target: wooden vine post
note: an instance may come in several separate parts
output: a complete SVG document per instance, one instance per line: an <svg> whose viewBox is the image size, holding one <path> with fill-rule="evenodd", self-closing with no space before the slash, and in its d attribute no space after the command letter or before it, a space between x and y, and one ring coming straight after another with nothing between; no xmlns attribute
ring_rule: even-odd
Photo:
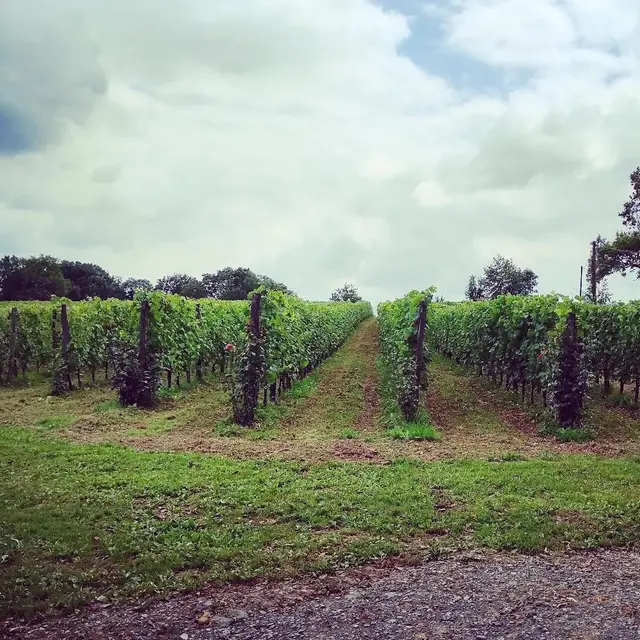
<svg viewBox="0 0 640 640"><path fill-rule="evenodd" d="M139 330L139 341L138 358L140 366L143 370L147 369L148 334L149 319L150 313L150 304L148 300L144 300L141 304Z"/></svg>
<svg viewBox="0 0 640 640"><path fill-rule="evenodd" d="M8 381L10 382L17 378L17 353L18 331L18 311L15 307L11 309L9 316L10 320L9 360L8 358Z"/></svg>
<svg viewBox="0 0 640 640"><path fill-rule="evenodd" d="M199 353L195 365L196 375L198 382L202 382L204 378L203 377L203 369L202 362L201 353ZM202 314L201 305L197 303L196 308L196 316L199 328L201 327L202 323Z"/></svg>
<svg viewBox="0 0 640 640"><path fill-rule="evenodd" d="M256 292L252 298L250 310L250 318L247 328L247 344L243 352L239 354L234 378L233 403L234 411L234 419L236 423L245 426L252 426L255 421L255 413L258 406L259 398L265 373L265 358L260 319L262 294Z"/></svg>
<svg viewBox="0 0 640 640"><path fill-rule="evenodd" d="M68 309L66 304L61 304L61 323L62 345L62 362L64 370L64 379L69 390L73 389L72 388L70 361L70 347L71 339L68 318Z"/></svg>
<svg viewBox="0 0 640 640"><path fill-rule="evenodd" d="M561 339L557 379L553 382L553 405L559 425L565 428L575 428L580 426L584 399L584 391L581 378L582 356L582 346L578 335L576 313L570 312L567 317L566 324Z"/></svg>
<svg viewBox="0 0 640 640"><path fill-rule="evenodd" d="M426 331L427 317L427 304L426 300L422 300L419 305L417 322L416 323L416 368L417 380L419 388L423 388L425 380L426 364L424 354L424 347Z"/></svg>

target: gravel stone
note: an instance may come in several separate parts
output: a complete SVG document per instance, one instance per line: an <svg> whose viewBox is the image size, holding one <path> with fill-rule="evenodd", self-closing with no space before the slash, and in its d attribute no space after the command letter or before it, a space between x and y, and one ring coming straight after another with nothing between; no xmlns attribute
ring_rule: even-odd
<svg viewBox="0 0 640 640"><path fill-rule="evenodd" d="M538 640L542 639L619 640L640 640L640 552L620 550L602 550L594 552L531 556L491 553L470 562L460 555L415 566L385 562L327 576L293 579L277 582L259 581L222 587L210 586L193 593L179 594L160 601L145 602L145 612L141 615L139 603L115 604L106 609L94 605L70 615L28 622L13 620L0 623L0 638L39 640L85 639L144 640L163 638L202 640L229 638L236 640L290 640L308 638L332 640L445 640ZM216 602L210 625L198 625L196 613L201 610L203 600ZM219 621L225 619L230 623L221 627Z"/></svg>

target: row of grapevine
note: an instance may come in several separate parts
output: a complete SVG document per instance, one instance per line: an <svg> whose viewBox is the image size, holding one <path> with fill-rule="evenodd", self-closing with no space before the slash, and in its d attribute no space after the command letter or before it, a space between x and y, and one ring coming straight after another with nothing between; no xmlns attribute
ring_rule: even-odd
<svg viewBox="0 0 640 640"><path fill-rule="evenodd" d="M196 363L223 368L225 360L224 344L238 341L242 336L248 315L248 303L211 300L194 301L177 296L153 292L135 301L105 300L97 299L73 303L63 299L47 302L5 303L0 306L0 380L8 380L11 359L10 348L12 339L11 310L17 309L17 325L15 354L16 369L22 372L45 369L51 371L58 356L61 308L64 304L67 311L70 341L67 367L80 378L81 374L90 374L95 381L97 371L108 371L111 362L110 349L120 343L135 345L139 337L140 302L143 298L149 300L154 330L155 350L158 357L158 366L168 373L169 384L173 372L189 377Z"/></svg>
<svg viewBox="0 0 640 640"><path fill-rule="evenodd" d="M267 403L267 398L275 400L280 392L289 388L294 380L302 378L337 350L361 322L372 315L371 305L366 302L308 302L275 291L259 292L253 296L251 320L247 328L247 335L237 356L233 401L236 422L249 425L253 423L258 401L259 390L263 389L263 402Z"/></svg>
<svg viewBox="0 0 640 640"><path fill-rule="evenodd" d="M188 300L179 296L144 292L135 301L95 300L73 303L66 301L0 304L0 379L9 382L21 372L46 369L51 375L53 393L71 391L74 376L80 384L83 373L95 379L97 372L104 370L120 391L120 399L126 403L147 405L153 402L163 371L170 387L173 377L184 375L189 382L193 371L201 380L205 367L227 369L233 382L235 403L238 395L246 394L248 367L254 389L263 389L265 403L268 395L273 400L297 378L305 376L339 347L361 321L373 314L369 303L306 302L279 292L261 292L258 297L260 303L255 325L257 343L252 346L249 301ZM245 398L241 401L254 412L258 400ZM256 351L250 367L247 358L252 348Z"/></svg>
<svg viewBox="0 0 640 640"><path fill-rule="evenodd" d="M426 367L429 359L426 338L427 318L433 293L431 289L426 291L413 291L404 297L394 301L381 303L378 307L381 357L395 397L404 417L408 421L415 421L420 405L421 390L427 389Z"/></svg>
<svg viewBox="0 0 640 640"><path fill-rule="evenodd" d="M560 426L574 427L580 425L585 397L589 381L603 380L607 392L612 380L619 380L622 390L625 383L635 382L637 402L640 385L640 304L635 302L609 305L595 305L554 295L528 297L506 296L490 301L434 304L430 327L430 338L435 349L462 364L474 367L480 375L485 375L526 397L533 403L535 394L541 394L545 406L550 406Z"/></svg>

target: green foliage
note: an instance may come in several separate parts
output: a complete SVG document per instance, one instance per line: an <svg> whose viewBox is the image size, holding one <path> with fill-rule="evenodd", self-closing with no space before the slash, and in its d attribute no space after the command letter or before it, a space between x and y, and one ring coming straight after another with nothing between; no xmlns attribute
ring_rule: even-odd
<svg viewBox="0 0 640 640"><path fill-rule="evenodd" d="M266 348L266 332L264 328L259 326L252 327L252 320L247 327L247 336L239 352L235 358L234 371L231 377L232 383L232 401L234 420L237 424L244 426L253 426L261 389L264 383L267 369ZM257 320L259 317L259 309L256 309ZM259 302L260 295L253 302Z"/></svg>
<svg viewBox="0 0 640 640"><path fill-rule="evenodd" d="M269 383L275 382L282 374L294 377L304 377L305 372L317 366L336 351L361 322L372 315L371 305L367 302L352 303L308 302L277 291L265 291L261 317L261 322L266 331L267 349L267 378Z"/></svg>
<svg viewBox="0 0 640 640"><path fill-rule="evenodd" d="M380 333L380 344L381 354L394 397L406 421L415 421L420 405L420 392L427 387L426 366L430 358L427 339L425 341L422 355L417 353L417 336L420 308L422 304L426 305L427 320L429 316L429 306L435 290L433 288L426 291L413 291L404 297L394 301L381 303L378 307L378 314Z"/></svg>
<svg viewBox="0 0 640 640"><path fill-rule="evenodd" d="M248 268L234 268L228 267L211 274L203 274L202 282L209 296L216 299L225 300L246 300L250 293L262 287L266 290L272 290L294 295L284 284L278 282L267 276L256 274Z"/></svg>
<svg viewBox="0 0 640 640"><path fill-rule="evenodd" d="M260 322L260 336L255 336L248 325L236 362L232 393L235 419L239 424L248 425L253 424L261 387L276 384L278 380L282 388L289 389L294 380L306 377L313 369L337 350L360 323L372 315L371 305L367 303L326 303L308 302L278 291L270 291L262 287L258 291L261 297Z"/></svg>
<svg viewBox="0 0 640 640"><path fill-rule="evenodd" d="M346 283L341 287L337 288L331 295L330 300L334 302L361 302L362 298L354 285Z"/></svg>
<svg viewBox="0 0 640 640"><path fill-rule="evenodd" d="M111 345L111 360L114 364L115 372L112 383L113 388L117 390L120 403L124 406L134 406L144 408L151 408L156 402L158 388L160 387L160 371L153 353L147 355L145 362L141 362L136 348L126 344Z"/></svg>
<svg viewBox="0 0 640 640"><path fill-rule="evenodd" d="M98 297L104 299L125 297L122 283L98 265L63 260L60 264L63 277L70 283L65 295L72 300L78 301L84 299Z"/></svg>
<svg viewBox="0 0 640 640"><path fill-rule="evenodd" d="M350 427L345 429L340 432L339 438L345 440L352 440L359 439L360 435L359 431L355 429Z"/></svg>
<svg viewBox="0 0 640 640"><path fill-rule="evenodd" d="M545 391L557 423L565 427L578 426L589 380L604 379L607 391L613 379L631 383L640 377L640 302L601 305L550 295L528 297L506 296L490 301L440 305L433 305L429 334L434 348L461 364L472 367L480 374L503 382L507 388L522 391L525 386L536 392ZM577 341L568 347L566 330L569 313L575 313L577 321Z"/></svg>
<svg viewBox="0 0 640 640"><path fill-rule="evenodd" d="M564 442L577 442L579 443L588 441L592 439L591 434L583 429L575 428L561 428L555 430L554 434L559 441Z"/></svg>
<svg viewBox="0 0 640 640"><path fill-rule="evenodd" d="M529 295L535 292L538 280L538 276L530 269L521 269L511 260L498 255L493 260L485 269L482 277L471 276L466 291L466 297L470 300L494 299L500 296L509 294L514 295Z"/></svg>
<svg viewBox="0 0 640 640"><path fill-rule="evenodd" d="M41 255L37 257L21 258L17 256L4 256L0 261L0 300L7 301L48 300L53 296L67 295L72 283L63 276L61 264L55 257Z"/></svg>
<svg viewBox="0 0 640 640"><path fill-rule="evenodd" d="M195 277L184 274L175 274L161 278L156 285L156 289L165 293L178 295L190 298L204 298L208 295L206 289L203 283Z"/></svg>
<svg viewBox="0 0 640 640"><path fill-rule="evenodd" d="M619 215L626 230L617 232L615 239L611 241L607 241L598 237L597 244L597 275L599 280L613 273L620 273L625 277L629 272L634 273L640 279L640 166L630 176L632 192Z"/></svg>

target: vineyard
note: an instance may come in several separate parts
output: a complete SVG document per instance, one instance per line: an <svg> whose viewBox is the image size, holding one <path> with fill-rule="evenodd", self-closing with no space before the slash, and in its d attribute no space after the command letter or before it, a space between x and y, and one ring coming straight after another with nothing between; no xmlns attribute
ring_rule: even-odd
<svg viewBox="0 0 640 640"><path fill-rule="evenodd" d="M103 300L0 303L0 522L0 611L19 616L99 602L118 612L119 599L151 597L220 582L286 577L347 567L385 556L437 557L463 548L535 551L636 544L640 537L638 462L640 454L640 303L593 305L556 296L503 297L485 302L437 303L430 288L379 305L375 319L367 302L311 302L260 287L244 301L197 300L156 292L140 292L133 301ZM197 611L196 630L214 625L215 617Z"/></svg>
<svg viewBox="0 0 640 640"><path fill-rule="evenodd" d="M89 375L93 384L101 373L118 388L124 404L153 405L159 386L180 385L181 379L190 384L194 375L201 382L208 371L226 374L234 390L234 398L247 393L247 376L264 392L264 402L275 399L297 379L305 376L338 348L362 320L372 315L370 304L306 302L278 292L254 295L250 322L250 301L191 300L179 296L156 293L142 294L135 301L99 300L72 303L62 299L51 302L7 303L0 304L0 381L6 384L16 383L30 371L43 372L50 376L52 394L58 395L82 386L84 377ZM255 397L250 403L254 411L258 401Z"/></svg>

